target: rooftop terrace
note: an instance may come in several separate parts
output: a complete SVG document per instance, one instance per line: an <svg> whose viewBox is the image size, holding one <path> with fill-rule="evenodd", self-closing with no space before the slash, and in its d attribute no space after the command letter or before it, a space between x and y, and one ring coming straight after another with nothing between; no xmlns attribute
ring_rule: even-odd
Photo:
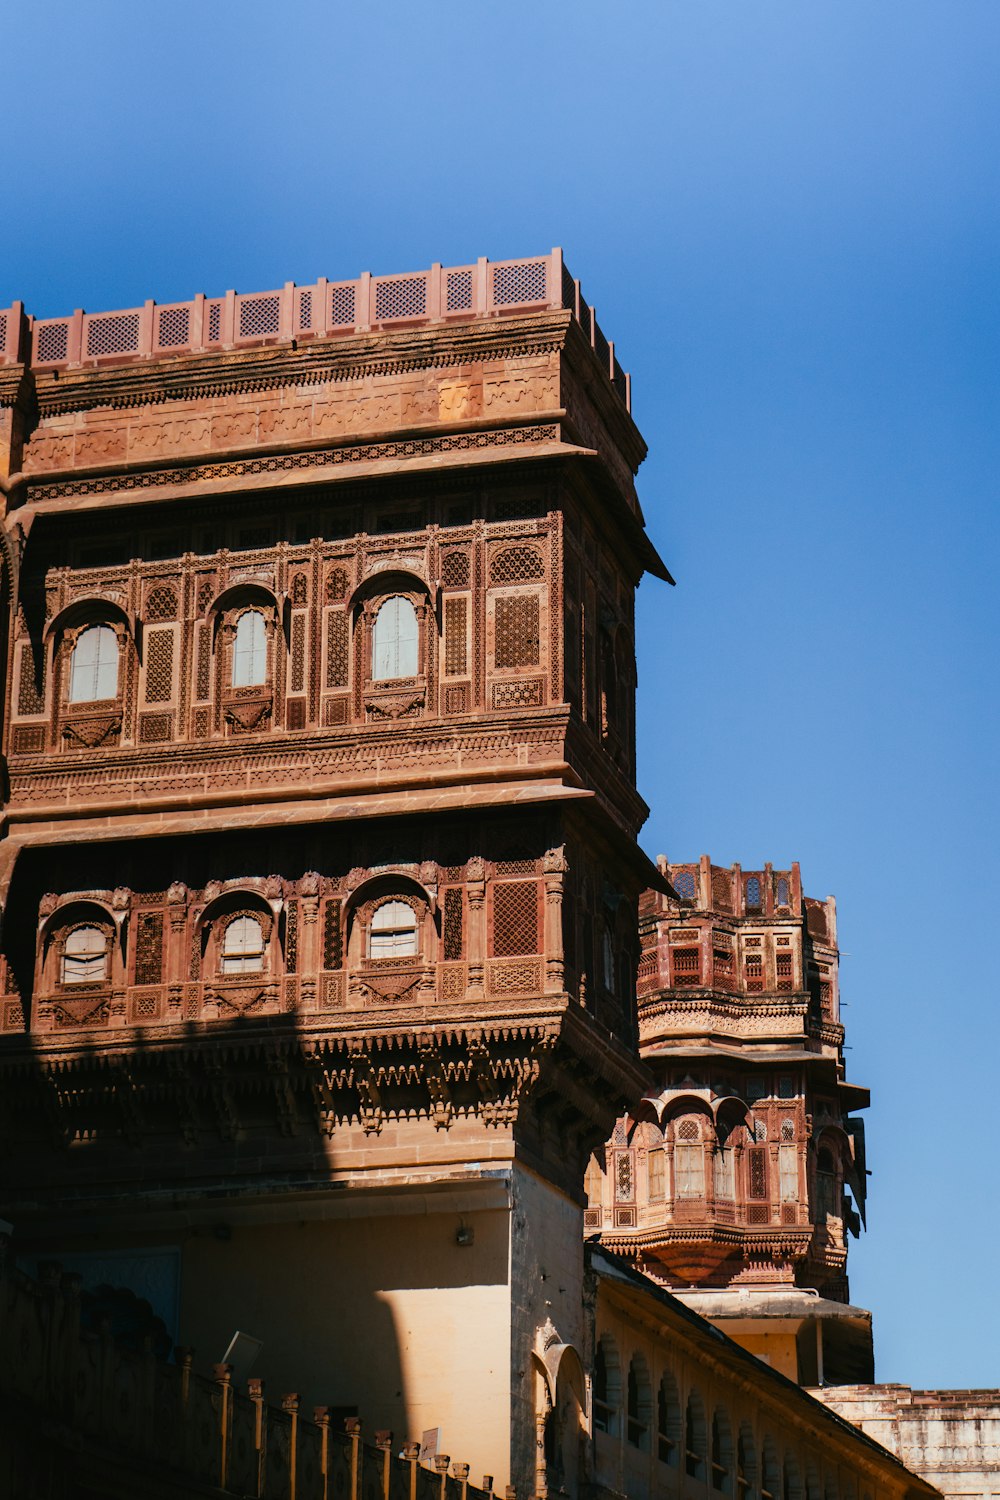
<svg viewBox="0 0 1000 1500"><path fill-rule="evenodd" d="M630 378L622 369L590 306L556 248L543 257L493 262L482 257L474 264L379 276L364 273L353 281L328 281L325 277L303 287L290 282L275 290L210 297L199 294L189 301L161 305L150 299L140 307L88 313L80 308L68 316L38 320L25 313L21 302L0 311L0 366L27 363L38 369L102 367L138 360L161 359L262 345L298 344L317 339L526 314L542 310L567 309L574 314L625 406L630 408Z"/></svg>

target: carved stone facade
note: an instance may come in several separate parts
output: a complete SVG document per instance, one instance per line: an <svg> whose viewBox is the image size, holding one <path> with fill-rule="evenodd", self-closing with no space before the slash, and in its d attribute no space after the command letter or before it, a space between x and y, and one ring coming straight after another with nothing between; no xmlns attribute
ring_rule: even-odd
<svg viewBox="0 0 1000 1500"><path fill-rule="evenodd" d="M667 893L647 892L640 903L641 954L637 980L640 1053L655 1074L656 1084L619 1123L589 1169L585 1228L664 1285L673 1288L732 1331L742 1327L749 1346L775 1356L787 1374L809 1380L864 1378L871 1368L870 1318L848 1304L847 1236L860 1230L866 1183L863 1124L852 1112L868 1104L868 1091L848 1083L844 1072L835 903L804 897L797 863L787 870L720 868L704 857L697 865L659 864L669 886ZM773 1313L796 1335L780 1356L766 1346ZM819 1314L827 1314L822 1333L813 1335ZM742 1300L721 1295L742 1288Z"/></svg>
<svg viewBox="0 0 1000 1500"><path fill-rule="evenodd" d="M528 1213L565 1285L559 1336L581 1339L580 1187L585 1161L644 1080L634 1054L638 895L655 875L634 842L646 811L634 785L634 590L645 569L667 576L644 531L633 480L645 448L628 412L626 379L558 256L188 305L33 322L15 308L4 314L0 373L6 569L5 838L1 845L0 1068L7 1158L3 1207L24 1256L125 1255L167 1246L176 1261L177 1336L210 1347L246 1316L240 1277L266 1287L256 1326L280 1372L298 1290L321 1275L308 1320L329 1337L294 1365L315 1392L412 1435L426 1409L452 1432L476 1433L468 1458L503 1482L535 1473L535 1413L520 1374L547 1314L534 1257L516 1226ZM403 1365L401 1349L455 1319L433 1244L445 1243L478 1293L482 1350L467 1374ZM329 1345L361 1308L394 1319L376 1360L331 1372ZM433 1341L441 1359L460 1336L458 1327ZM406 1230L388 1238L377 1230L386 1214Z"/></svg>

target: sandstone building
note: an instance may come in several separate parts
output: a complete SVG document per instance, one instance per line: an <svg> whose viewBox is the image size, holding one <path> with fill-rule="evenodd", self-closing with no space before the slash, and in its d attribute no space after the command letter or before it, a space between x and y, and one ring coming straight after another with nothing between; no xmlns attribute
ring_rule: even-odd
<svg viewBox="0 0 1000 1500"><path fill-rule="evenodd" d="M802 1007L809 954L834 953L835 933L806 939L798 888L784 923L799 965L782 1044L797 1057L714 1068L704 1082L649 1069L638 1057L634 986L644 932L640 1023L649 1039L651 983L671 983L671 922L709 965L731 912L692 905L676 872L649 864L635 839L647 811L635 787L634 591L643 572L670 577L647 537L633 479L646 449L629 413L629 382L558 250L546 256L37 320L16 303L0 314L4 823L0 852L0 1099L5 1154L0 1205L18 1262L0 1272L0 1457L9 1492L78 1500L216 1494L464 1500L473 1481L520 1494L746 1496L761 1500L914 1500L933 1491L893 1457L668 1293L691 1262L706 1283L767 1262L780 1285L801 1265L830 1302L844 1294L842 1242L778 1190L770 1220L725 1219L723 1194L707 1195L695 1252L661 1226L642 1242L614 1207L606 1247L583 1247L584 1168L621 1119L667 1127L674 1088L699 1099L716 1129L757 1118L743 1074L765 1068L829 1102L829 1147L846 1173L846 1108L835 1014ZM786 1109L780 1083L774 1113L779 1183L785 1113L806 1174L806 1104ZM251 1384L226 1354L237 1330L264 1345ZM797 1056L815 1020L819 1050Z"/></svg>

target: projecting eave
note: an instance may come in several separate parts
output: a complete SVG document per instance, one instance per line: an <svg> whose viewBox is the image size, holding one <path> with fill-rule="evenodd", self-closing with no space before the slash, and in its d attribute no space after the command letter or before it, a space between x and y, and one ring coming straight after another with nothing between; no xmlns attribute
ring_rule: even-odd
<svg viewBox="0 0 1000 1500"><path fill-rule="evenodd" d="M857 1109L864 1109L870 1107L870 1088L842 1080L838 1086L838 1093L845 1112L849 1112Z"/></svg>
<svg viewBox="0 0 1000 1500"><path fill-rule="evenodd" d="M852 1321L869 1325L872 1320L871 1310L814 1295L798 1289L776 1291L748 1289L733 1291L711 1291L683 1290L672 1293L684 1304L713 1322L725 1321L740 1322L775 1319L805 1319Z"/></svg>

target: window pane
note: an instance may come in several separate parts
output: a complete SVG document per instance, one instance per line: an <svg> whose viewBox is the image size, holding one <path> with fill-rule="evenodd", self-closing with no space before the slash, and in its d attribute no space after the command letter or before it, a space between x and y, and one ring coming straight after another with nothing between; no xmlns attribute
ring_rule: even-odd
<svg viewBox="0 0 1000 1500"><path fill-rule="evenodd" d="M382 603L375 620L373 638L372 680L387 680L415 676L417 672L417 618L412 602L400 596L395 596Z"/></svg>
<svg viewBox="0 0 1000 1500"><path fill-rule="evenodd" d="M96 927L88 926L76 929L67 936L63 955L62 980L65 984L98 982L106 978L107 943L106 934Z"/></svg>
<svg viewBox="0 0 1000 1500"><path fill-rule="evenodd" d="M240 917L230 923L224 934L222 964L223 972L259 972L263 966L263 929L255 917Z"/></svg>
<svg viewBox="0 0 1000 1500"><path fill-rule="evenodd" d="M389 901L380 906L373 915L369 943L369 956L373 958L411 956L417 954L417 937L415 913L408 903L397 901Z"/></svg>
<svg viewBox="0 0 1000 1500"><path fill-rule="evenodd" d="M92 626L81 632L73 649L71 662L69 702L83 702L113 698L117 695L118 672L118 641L115 631L107 626Z"/></svg>
<svg viewBox="0 0 1000 1500"><path fill-rule="evenodd" d="M677 1197L704 1196L704 1147L700 1145L676 1145L674 1155Z"/></svg>
<svg viewBox="0 0 1000 1500"><path fill-rule="evenodd" d="M260 684L266 681L267 655L265 622L263 615L256 611L246 611L238 620L233 657L232 686L236 687Z"/></svg>

